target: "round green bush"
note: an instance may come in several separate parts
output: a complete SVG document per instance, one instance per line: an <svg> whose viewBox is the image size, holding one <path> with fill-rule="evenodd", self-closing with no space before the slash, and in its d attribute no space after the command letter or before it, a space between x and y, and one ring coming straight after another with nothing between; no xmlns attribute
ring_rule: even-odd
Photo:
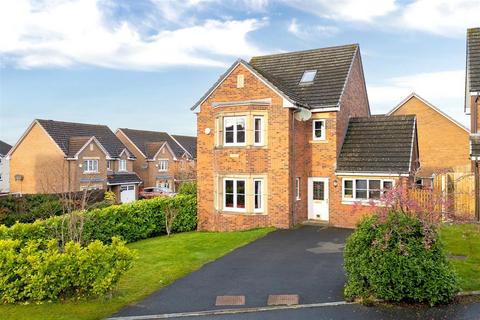
<svg viewBox="0 0 480 320"><path fill-rule="evenodd" d="M435 227L419 219L400 212L389 212L386 217L375 215L363 219L358 225L356 230L347 240L344 255L344 265L347 276L347 283L345 289L345 296L349 299L381 299L389 301L424 302L432 305L447 302L453 298L458 291L457 278L443 251L442 245Z"/></svg>

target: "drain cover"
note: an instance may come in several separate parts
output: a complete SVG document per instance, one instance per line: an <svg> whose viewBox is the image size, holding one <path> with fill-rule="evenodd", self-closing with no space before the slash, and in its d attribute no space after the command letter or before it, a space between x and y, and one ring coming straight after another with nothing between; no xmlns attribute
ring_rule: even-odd
<svg viewBox="0 0 480 320"><path fill-rule="evenodd" d="M241 295L242 296L231 296L225 295L227 296L217 296L215 305L218 306L234 306L245 305L245 296Z"/></svg>
<svg viewBox="0 0 480 320"><path fill-rule="evenodd" d="M299 304L299 296L295 294L293 295L269 295L267 304L270 306L273 305L294 305Z"/></svg>

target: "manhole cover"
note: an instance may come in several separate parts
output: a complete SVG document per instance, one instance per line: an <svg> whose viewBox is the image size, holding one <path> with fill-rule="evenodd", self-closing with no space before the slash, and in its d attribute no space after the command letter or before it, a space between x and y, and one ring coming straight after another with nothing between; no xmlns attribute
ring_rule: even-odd
<svg viewBox="0 0 480 320"><path fill-rule="evenodd" d="M217 296L215 305L218 306L232 306L245 305L245 296L241 295L243 296Z"/></svg>
<svg viewBox="0 0 480 320"><path fill-rule="evenodd" d="M294 305L299 304L299 296L295 294L293 295L269 295L267 304L270 306L275 305Z"/></svg>

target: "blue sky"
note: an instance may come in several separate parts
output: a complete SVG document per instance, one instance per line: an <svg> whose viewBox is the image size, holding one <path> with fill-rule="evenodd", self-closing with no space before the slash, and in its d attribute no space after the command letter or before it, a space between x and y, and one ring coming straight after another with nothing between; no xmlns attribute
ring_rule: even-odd
<svg viewBox="0 0 480 320"><path fill-rule="evenodd" d="M233 61L240 57L247 59L254 55L300 50L351 43L360 43L372 113L385 113L414 91L462 123L467 124L469 120L463 113L466 27L478 26L479 0L414 0L410 1L378 0L367 1L345 0L278 1L268 0L187 0L183 1L155 0L118 1L108 0L17 0L0 2L0 140L14 144L34 118L106 124L112 128L125 127L153 130L162 130L178 134L195 134L196 116L189 109L215 81Z"/></svg>

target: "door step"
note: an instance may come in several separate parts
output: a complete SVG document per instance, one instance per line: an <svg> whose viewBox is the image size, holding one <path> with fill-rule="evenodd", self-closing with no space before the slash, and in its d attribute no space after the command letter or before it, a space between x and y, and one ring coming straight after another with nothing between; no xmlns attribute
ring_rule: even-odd
<svg viewBox="0 0 480 320"><path fill-rule="evenodd" d="M301 223L303 225L324 226L328 226L329 224L329 222L328 221L320 220L306 220Z"/></svg>

